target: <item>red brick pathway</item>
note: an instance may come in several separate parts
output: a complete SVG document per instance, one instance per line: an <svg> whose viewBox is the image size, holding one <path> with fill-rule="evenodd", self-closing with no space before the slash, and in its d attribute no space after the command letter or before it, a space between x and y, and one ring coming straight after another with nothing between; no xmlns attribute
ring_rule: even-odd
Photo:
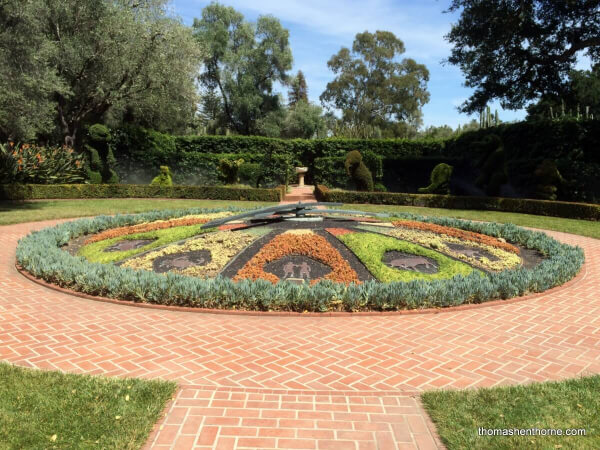
<svg viewBox="0 0 600 450"><path fill-rule="evenodd" d="M58 223L54 221L0 227L0 359L19 365L79 373L173 379L183 386L159 431L150 440L159 448L247 448L434 448L438 445L414 394L425 389L474 387L557 379L600 372L600 299L598 293L600 270L600 240L554 232L548 233L561 241L581 246L586 252L586 273L569 286L522 302L468 310L425 315L366 317L268 317L198 314L129 307L86 300L46 289L22 277L14 268L16 241L32 230Z"/></svg>
<svg viewBox="0 0 600 450"><path fill-rule="evenodd" d="M280 204L287 204L301 202L315 202L316 200L314 193L314 186L310 185L306 185L302 187L296 186L291 186L291 190L286 195L284 201L280 202Z"/></svg>

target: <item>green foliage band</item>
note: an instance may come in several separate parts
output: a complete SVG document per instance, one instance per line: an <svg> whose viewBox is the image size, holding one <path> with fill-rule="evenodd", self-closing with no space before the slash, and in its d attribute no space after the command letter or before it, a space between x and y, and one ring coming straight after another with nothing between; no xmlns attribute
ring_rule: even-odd
<svg viewBox="0 0 600 450"><path fill-rule="evenodd" d="M531 270L521 268L492 274L484 278L475 272L467 276L457 276L449 280L380 283L372 281L350 286L323 280L311 286L280 283L274 285L264 280L234 282L227 278L202 279L173 274L163 274L89 262L80 257L75 257L59 248L73 238L110 228L187 215L215 212L223 210L196 209L154 212L135 215L100 216L92 219L81 219L32 233L20 241L17 250L17 262L30 273L49 282L89 294L156 304L258 311L308 311L323 312L335 310L352 311L381 311L452 306L471 303L480 303L495 299L506 299L534 292L540 292L564 283L576 275L584 262L584 253L580 248L562 244L542 233L527 230L511 225L473 222L446 218L428 218L407 214L398 215L411 220L420 220L500 237L544 253L548 258Z"/></svg>
<svg viewBox="0 0 600 450"><path fill-rule="evenodd" d="M354 149L360 151L377 182L381 176L377 168L365 156L370 153L383 159L384 175L391 172L391 179L383 179L389 190L403 187L394 185L395 172L410 175L414 168L390 171L390 160L399 159L414 160L437 158L437 162L430 167L419 171L424 177L417 187L425 186L432 168L441 161L456 166L454 159L468 162L477 171L482 170L489 155L496 147L490 149L490 138L495 138L503 147L509 177L521 188L531 188L533 172L542 160L549 159L555 161L561 174L568 182L562 189L562 200L596 202L600 195L598 176L600 169L599 151L600 143L600 120L573 120L556 121L546 120L502 125L465 133L449 139L346 139L340 138L318 139L280 139L252 136L174 136L130 126L115 131L115 155L120 162L129 158L133 161L123 172L129 172L139 165L149 164L154 167L164 164L170 165L178 182L178 177L186 179L199 168L216 177L217 154L236 159L240 157L247 162L258 163L264 155L289 155L296 165L308 166L309 181L314 175L317 182L343 187L346 182L324 167L328 161L317 162L317 158L341 158ZM395 166L405 166L400 160ZM199 184L212 184L202 180Z"/></svg>
<svg viewBox="0 0 600 450"><path fill-rule="evenodd" d="M286 189L280 187L271 189L261 188L249 188L218 186L180 186L92 184L52 185L15 185L0 185L0 199L7 200L54 199L93 198L171 198L194 199L235 200L278 202L282 200Z"/></svg>
<svg viewBox="0 0 600 450"><path fill-rule="evenodd" d="M512 198L476 197L427 194L393 193L381 192L366 192L331 190L321 184L315 187L315 194L318 201L367 204L399 205L437 208L487 210L509 212L587 220L600 220L600 205L593 204Z"/></svg>

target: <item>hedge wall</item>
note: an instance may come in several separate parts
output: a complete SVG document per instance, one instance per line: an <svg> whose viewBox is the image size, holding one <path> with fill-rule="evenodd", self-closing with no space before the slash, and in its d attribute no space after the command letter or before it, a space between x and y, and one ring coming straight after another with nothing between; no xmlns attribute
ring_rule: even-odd
<svg viewBox="0 0 600 450"><path fill-rule="evenodd" d="M222 158L243 158L245 162L262 164L264 159L277 155L288 155L292 166L308 166L307 182L313 182L315 158L334 157L344 157L350 150L358 150L365 154L369 153L381 157L396 157L400 155L413 157L437 155L444 151L445 143L441 140L424 140L418 141L403 139L366 140L356 139L319 139L309 140L297 139L289 140L252 136L173 136L137 127L128 126L114 132L115 140L115 154L119 162L119 174L123 179L138 182L148 182L151 177L149 171L162 165L169 165L174 175L174 180L179 183L215 183L218 174L217 170L218 160ZM266 177L274 179L273 183L283 182L268 171Z"/></svg>
<svg viewBox="0 0 600 450"><path fill-rule="evenodd" d="M415 206L451 209L462 209L487 210L569 218L591 220L596 221L600 220L600 205L581 203L525 199L458 196L451 196L428 194L389 193L379 192L359 192L353 191L331 190L321 184L315 187L315 195L318 201L350 203Z"/></svg>
<svg viewBox="0 0 600 450"><path fill-rule="evenodd" d="M56 199L95 198L172 198L226 200L238 200L276 202L281 201L285 194L285 186L271 189L259 189L218 186L178 186L166 187L145 185L93 184L51 185L0 185L0 200Z"/></svg>
<svg viewBox="0 0 600 450"><path fill-rule="evenodd" d="M475 168L481 169L495 148L489 148L489 138L495 135L499 138L503 152L504 169L509 182L516 191L513 195L523 197L530 196L535 193L535 184L533 173L538 165L545 159L554 160L565 182L558 187L558 196L560 200L594 203L600 202L600 184L597 180L600 176L600 120L586 120L566 119L564 120L545 120L521 122L468 132L446 142L444 153L452 157L469 158Z"/></svg>
<svg viewBox="0 0 600 450"><path fill-rule="evenodd" d="M444 140L420 140L390 139L376 140L342 139L286 140L252 136L172 136L141 128L129 126L113 132L115 153L121 168L119 173L127 182L146 183L154 176L160 165L170 165L175 182L181 184L213 184L217 182L217 165L220 158L243 158L246 162L264 166L265 177L261 186L272 186L285 182L283 172L289 172L290 166L274 174L277 165L308 166L307 181L346 187L338 168L340 159L324 160L320 158L343 158L349 150L358 150L365 155L370 153L383 159L383 183L389 190L409 192L428 184L430 170L436 163L446 162L460 169L454 171L455 185L453 192L462 195L495 195L526 198L536 196L539 181L533 176L536 169L544 159L554 160L565 182L558 187L558 199L594 203L600 201L600 185L597 181L600 174L600 120L548 120L507 124L465 133L455 138ZM500 174L496 179L502 181L496 192L490 192L487 186L476 185L475 180L483 175L484 180ZM503 154L497 164L489 164L491 155L500 148ZM486 163L492 167L494 173L485 174ZM325 165L330 161L336 168L335 173ZM500 144L489 146L495 136ZM251 184L250 179L240 181Z"/></svg>

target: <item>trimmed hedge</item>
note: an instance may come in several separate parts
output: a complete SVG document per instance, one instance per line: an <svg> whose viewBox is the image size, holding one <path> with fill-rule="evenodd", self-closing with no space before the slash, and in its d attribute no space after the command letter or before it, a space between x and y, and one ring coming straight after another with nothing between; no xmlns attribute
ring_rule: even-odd
<svg viewBox="0 0 600 450"><path fill-rule="evenodd" d="M349 151L358 150L364 155L365 163L377 178L382 176L375 160L371 165L368 153L382 157L416 157L438 155L444 151L445 143L441 140L428 140L388 139L373 140L332 138L326 139L295 139L289 140L256 136L173 136L134 126L127 126L114 131L115 141L115 153L119 162L119 174L127 180L134 179L146 182L148 168L169 165L172 170L176 182L194 182L209 183L217 179L218 160L224 157L236 159L243 158L246 163L262 163L263 158L273 155L286 155L290 157L293 165L309 167L307 182L311 182L316 158L331 157L344 157Z"/></svg>
<svg viewBox="0 0 600 450"><path fill-rule="evenodd" d="M544 159L554 160L566 182L557 187L558 198L569 201L597 202L600 197L600 185L597 181L600 174L600 120L545 120L502 125L464 133L446 140L374 139L370 140L333 138L308 140L298 139L289 140L252 136L172 136L133 126L128 126L113 132L115 139L115 155L122 168L119 173L129 182L148 182L146 173L149 166L155 171L159 165L170 165L173 171L176 183L214 184L217 173L212 155L242 158L248 163L261 163L258 159L268 155L289 155L294 165L308 166L307 181L343 187L342 180L328 176L312 179L322 168L315 170L318 158L339 158L354 150L360 151L377 181L379 175L369 163L365 153L371 152L384 159L383 166L385 170L383 182L389 190L407 192L425 185L434 166L442 161L458 169L465 166L454 175L460 181L456 194L479 195L474 182L480 176L489 157L498 147L489 144L496 141L503 150L501 163L493 165L495 178L499 194L508 197L531 197L536 195L537 182L533 173ZM429 168L429 160L422 165L409 162L420 159L440 159ZM134 170L139 169L140 179L133 177ZM409 163L414 167L401 167Z"/></svg>
<svg viewBox="0 0 600 450"><path fill-rule="evenodd" d="M596 221L600 220L600 205L592 204L526 199L487 197L452 196L448 195L371 192L332 190L322 185L316 185L315 190L315 195L318 201L350 203L415 206L451 209L466 209L499 211L568 218L590 220Z"/></svg>
<svg viewBox="0 0 600 450"><path fill-rule="evenodd" d="M280 187L269 189L245 188L221 186L164 186L104 184L36 185L0 185L0 200L61 199L94 198L170 198L193 199L234 200L277 202L281 201L285 195L285 187Z"/></svg>
<svg viewBox="0 0 600 450"><path fill-rule="evenodd" d="M541 292L566 282L578 273L584 261L584 253L580 248L562 244L543 233L531 231L509 224L480 223L446 218L426 218L409 214L399 214L398 217L435 223L499 237L542 252L548 258L532 269L521 268L482 276L476 272L446 280L380 283L375 281L347 285L323 280L311 285L298 285L284 282L275 284L265 280L234 282L227 278L203 279L167 273L163 274L89 262L82 258L73 256L59 248L73 238L111 228L188 215L215 212L220 210L189 210L153 212L134 215L101 216L91 219L80 219L35 232L20 240L16 253L18 264L33 275L55 284L89 294L148 303L225 309L271 311L311 311L322 312L334 310L355 311L375 310L380 311L452 306L510 298L532 292Z"/></svg>

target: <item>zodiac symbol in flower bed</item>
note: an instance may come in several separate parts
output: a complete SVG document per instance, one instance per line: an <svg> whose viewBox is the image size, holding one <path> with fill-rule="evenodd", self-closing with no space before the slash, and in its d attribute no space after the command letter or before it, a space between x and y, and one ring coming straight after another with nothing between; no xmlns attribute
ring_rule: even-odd
<svg viewBox="0 0 600 450"><path fill-rule="evenodd" d="M438 269L437 264L430 259L422 256L406 254L396 251L391 251L384 254L383 262L390 267L397 269L416 271L424 273L435 273Z"/></svg>
<svg viewBox="0 0 600 450"><path fill-rule="evenodd" d="M211 255L209 251L205 250L201 250L197 251L194 251L164 255L155 259L153 263L153 268L156 273L164 273L173 270L183 270L190 267L205 265L211 261Z"/></svg>
<svg viewBox="0 0 600 450"><path fill-rule="evenodd" d="M284 272L284 278L295 278L295 269L300 268L299 274L299 278L310 279L311 268L307 262L303 262L300 264L295 264L292 262L288 262L283 266Z"/></svg>
<svg viewBox="0 0 600 450"><path fill-rule="evenodd" d="M465 256L475 258L481 258L481 256L482 256L478 250L470 249L464 249L466 250L462 250L462 252Z"/></svg>

